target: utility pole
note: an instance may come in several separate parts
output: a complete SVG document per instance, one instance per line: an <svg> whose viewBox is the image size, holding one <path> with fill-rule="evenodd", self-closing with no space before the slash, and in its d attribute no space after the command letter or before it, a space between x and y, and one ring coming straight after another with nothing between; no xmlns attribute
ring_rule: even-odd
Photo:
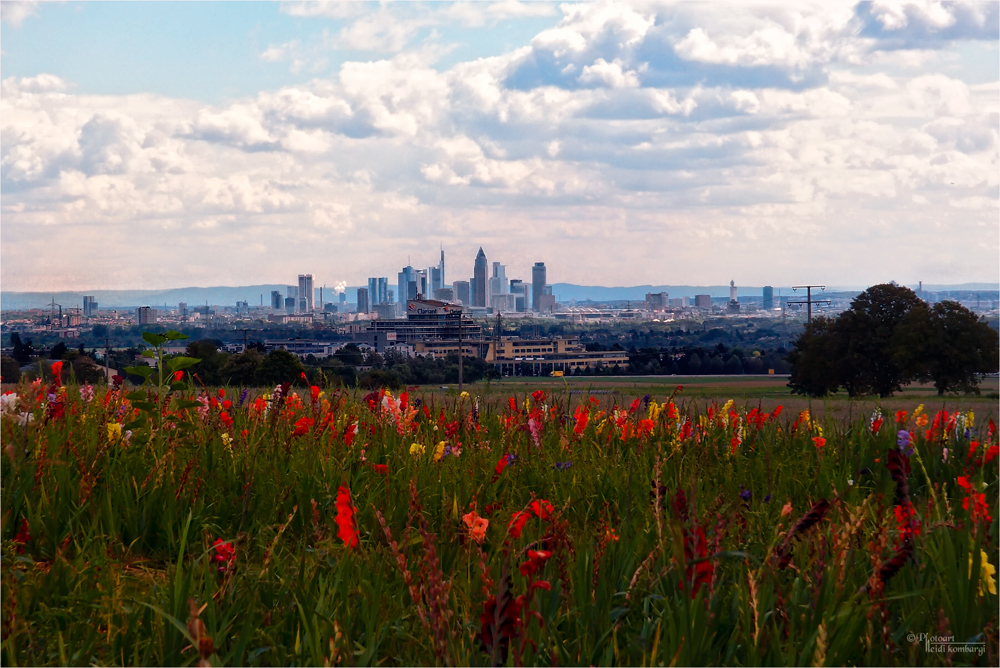
<svg viewBox="0 0 1000 668"><path fill-rule="evenodd" d="M459 382L459 389L461 393L463 390L463 360L464 354L462 334L463 316L463 311L459 310L458 316L459 320L459 331L458 335L459 351L459 364L458 368Z"/></svg>
<svg viewBox="0 0 1000 668"><path fill-rule="evenodd" d="M812 305L823 303L830 304L831 300L813 300L811 296L811 290L814 288L819 288L825 291L825 286L819 285L801 285L801 286L792 286L793 291L797 291L797 289L803 288L807 290L807 300L802 300L792 301L790 300L785 303L790 304L807 304L807 324L811 323L811 319Z"/></svg>

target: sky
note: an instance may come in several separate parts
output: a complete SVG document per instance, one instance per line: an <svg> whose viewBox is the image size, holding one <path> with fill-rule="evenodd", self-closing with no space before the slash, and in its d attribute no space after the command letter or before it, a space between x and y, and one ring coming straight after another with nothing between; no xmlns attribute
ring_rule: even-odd
<svg viewBox="0 0 1000 668"><path fill-rule="evenodd" d="M1000 4L993 2L596 2L323 3L313 2L4 2L0 34L0 284L5 291L136 289L294 282L299 273L313 273L316 285L363 285L368 276L395 276L403 265L433 266L444 247L447 281L469 279L479 246L512 277L530 281L532 263L545 261L549 281L590 285L749 285L997 282L1000 278L1000 52Z"/></svg>

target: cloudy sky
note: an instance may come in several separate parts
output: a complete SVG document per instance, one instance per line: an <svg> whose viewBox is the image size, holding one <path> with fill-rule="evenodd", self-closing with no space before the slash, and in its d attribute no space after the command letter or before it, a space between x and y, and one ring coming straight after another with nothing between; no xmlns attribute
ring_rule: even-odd
<svg viewBox="0 0 1000 668"><path fill-rule="evenodd" d="M294 282L295 274L312 272L318 286L394 275L408 260L417 267L435 264L440 245L447 253L449 281L469 277L477 247L507 266L507 276L529 279L531 262L546 261L549 281L596 285L820 283L861 286L883 281L949 283L999 280L998 135L1000 124L1000 3L877 0L858 4L825 2L431 3L2 3L0 279L4 290L148 288Z"/></svg>

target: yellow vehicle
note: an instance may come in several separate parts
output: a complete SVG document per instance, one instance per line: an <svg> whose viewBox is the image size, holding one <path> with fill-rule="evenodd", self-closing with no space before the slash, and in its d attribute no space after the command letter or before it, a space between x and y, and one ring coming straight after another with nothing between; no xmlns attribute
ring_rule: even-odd
<svg viewBox="0 0 1000 668"><path fill-rule="evenodd" d="M551 376L549 377L562 377L564 376L564 372L560 370L556 370L558 371L551 371L549 375Z"/></svg>

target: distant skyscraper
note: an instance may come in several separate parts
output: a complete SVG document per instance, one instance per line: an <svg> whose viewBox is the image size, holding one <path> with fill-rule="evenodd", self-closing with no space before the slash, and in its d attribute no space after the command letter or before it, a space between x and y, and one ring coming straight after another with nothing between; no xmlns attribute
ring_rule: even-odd
<svg viewBox="0 0 1000 668"><path fill-rule="evenodd" d="M271 291L270 304L272 309L278 311L282 310L284 306L284 301L281 295L280 291Z"/></svg>
<svg viewBox="0 0 1000 668"><path fill-rule="evenodd" d="M96 315L98 306L98 302L96 301L94 296L83 296L83 316L90 317Z"/></svg>
<svg viewBox="0 0 1000 668"><path fill-rule="evenodd" d="M762 308L765 310L770 310L774 308L774 291L772 286L763 286L763 300Z"/></svg>
<svg viewBox="0 0 1000 668"><path fill-rule="evenodd" d="M428 269L429 279L429 286L431 294L434 293L442 287L440 268L438 267L431 267Z"/></svg>
<svg viewBox="0 0 1000 668"><path fill-rule="evenodd" d="M314 297L313 278L312 274L298 275L298 297L301 311L311 313L314 309Z"/></svg>
<svg viewBox="0 0 1000 668"><path fill-rule="evenodd" d="M378 296L378 279L374 277L370 277L367 282L368 284L368 292L370 303L373 305L379 303Z"/></svg>
<svg viewBox="0 0 1000 668"><path fill-rule="evenodd" d="M139 325L156 324L158 315L157 310L147 306L136 308L136 324Z"/></svg>
<svg viewBox="0 0 1000 668"><path fill-rule="evenodd" d="M440 253L439 269L440 273L440 287L444 287L446 285L445 268L445 260L443 248L441 248Z"/></svg>
<svg viewBox="0 0 1000 668"><path fill-rule="evenodd" d="M493 272L488 284L489 287L487 301L487 305L493 305L493 295L500 295L509 294L509 284L505 273L506 267L500 263L495 261L493 264Z"/></svg>
<svg viewBox="0 0 1000 668"><path fill-rule="evenodd" d="M546 280L546 268L544 262L536 262L532 268L532 308L537 311L540 311L541 297L545 294Z"/></svg>
<svg viewBox="0 0 1000 668"><path fill-rule="evenodd" d="M397 298L399 302L405 306L406 299L415 299L417 290L416 277L417 273L412 266L407 265L402 271L398 273L397 288Z"/></svg>
<svg viewBox="0 0 1000 668"><path fill-rule="evenodd" d="M375 299L376 303L381 304L385 304L389 303L388 290L388 277L379 277L377 283L377 299Z"/></svg>
<svg viewBox="0 0 1000 668"><path fill-rule="evenodd" d="M695 308L703 308L707 309L711 308L711 295L695 295Z"/></svg>
<svg viewBox="0 0 1000 668"><path fill-rule="evenodd" d="M470 295L470 285L469 281L455 281L453 284L455 298L465 306L471 306Z"/></svg>
<svg viewBox="0 0 1000 668"><path fill-rule="evenodd" d="M475 281L474 292L472 296L472 306L485 307L487 304L487 288L488 266L487 258L481 246L475 259L474 270L474 277Z"/></svg>
<svg viewBox="0 0 1000 668"><path fill-rule="evenodd" d="M370 310L369 297L369 293L367 288L357 288L357 297L356 301L357 305L356 309L358 313L365 313Z"/></svg>

